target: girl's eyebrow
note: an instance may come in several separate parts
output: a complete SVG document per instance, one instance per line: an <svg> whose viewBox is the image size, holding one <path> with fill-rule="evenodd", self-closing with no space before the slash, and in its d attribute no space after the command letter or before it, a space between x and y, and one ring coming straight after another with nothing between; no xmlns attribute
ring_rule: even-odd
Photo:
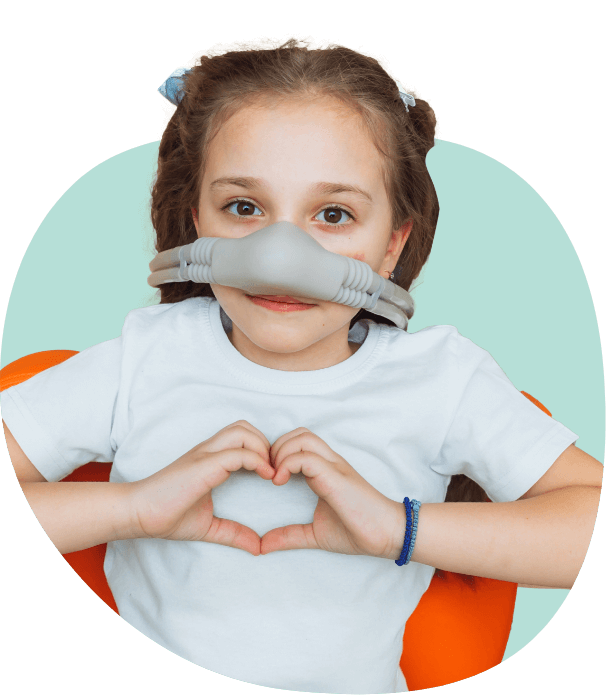
<svg viewBox="0 0 606 695"><path fill-rule="evenodd" d="M365 202L372 203L372 197L368 192L357 186L343 183L319 182L310 187L311 192L329 195L333 195L341 193L353 193L365 199ZM230 186L235 186L251 190L262 188L268 184L262 178L248 177L221 177L210 183L210 190Z"/></svg>

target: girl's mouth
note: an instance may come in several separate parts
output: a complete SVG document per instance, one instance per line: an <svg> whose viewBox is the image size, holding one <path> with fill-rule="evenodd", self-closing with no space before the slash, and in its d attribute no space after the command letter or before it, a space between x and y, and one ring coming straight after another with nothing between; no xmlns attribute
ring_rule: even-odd
<svg viewBox="0 0 606 695"><path fill-rule="evenodd" d="M257 305L273 311L282 312L302 311L313 308L318 305L304 303L289 296L273 296L260 295L254 296L246 295L253 303Z"/></svg>

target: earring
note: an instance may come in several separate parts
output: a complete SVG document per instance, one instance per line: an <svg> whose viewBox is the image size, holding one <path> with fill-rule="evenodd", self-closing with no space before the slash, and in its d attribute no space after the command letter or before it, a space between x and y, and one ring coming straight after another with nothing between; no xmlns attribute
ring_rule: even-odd
<svg viewBox="0 0 606 695"><path fill-rule="evenodd" d="M395 274L392 272L389 277L389 278L392 282L395 278Z"/></svg>

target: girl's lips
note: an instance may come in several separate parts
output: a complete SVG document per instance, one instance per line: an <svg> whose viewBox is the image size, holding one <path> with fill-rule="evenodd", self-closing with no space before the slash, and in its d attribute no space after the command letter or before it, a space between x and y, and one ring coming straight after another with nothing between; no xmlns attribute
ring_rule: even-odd
<svg viewBox="0 0 606 695"><path fill-rule="evenodd" d="M317 305L304 303L289 296L277 296L255 295L257 296L246 295L253 303L273 311L283 312L300 311L312 308Z"/></svg>
<svg viewBox="0 0 606 695"><path fill-rule="evenodd" d="M252 295L246 295L249 297L261 299L265 299L269 302L280 302L280 304L306 304L306 302L300 302L299 300L292 297L283 297L275 295L263 294L256 294ZM307 304L307 306L315 306L315 304Z"/></svg>

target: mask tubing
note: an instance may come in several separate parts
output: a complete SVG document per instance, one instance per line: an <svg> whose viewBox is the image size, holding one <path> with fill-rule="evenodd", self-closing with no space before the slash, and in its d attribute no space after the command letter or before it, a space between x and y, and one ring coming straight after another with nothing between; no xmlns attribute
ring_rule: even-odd
<svg viewBox="0 0 606 695"><path fill-rule="evenodd" d="M166 282L193 282L223 285L240 289L250 294L284 294L339 303L357 309L365 309L390 320L404 330L414 312L414 301L407 291L375 273L367 263L326 250L309 234L289 222L278 222L241 238L201 237L191 243L158 253L149 265L151 272L147 283L155 288Z"/></svg>

